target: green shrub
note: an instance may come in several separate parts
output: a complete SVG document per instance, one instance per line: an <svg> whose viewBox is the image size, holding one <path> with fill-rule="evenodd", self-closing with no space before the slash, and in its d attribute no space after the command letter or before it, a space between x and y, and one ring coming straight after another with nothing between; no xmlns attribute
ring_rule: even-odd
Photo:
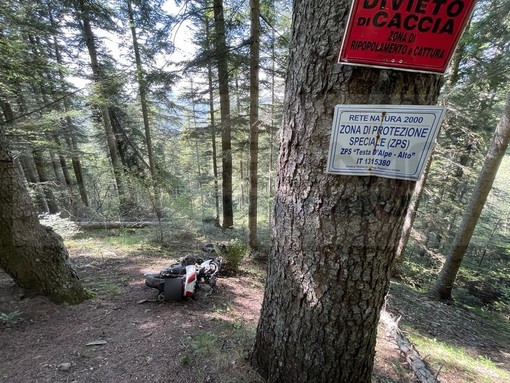
<svg viewBox="0 0 510 383"><path fill-rule="evenodd" d="M235 273L238 271L240 262L243 260L247 253L248 249L246 245L237 239L233 239L222 245L216 245L215 248L216 253L220 255L225 260L224 268L228 271Z"/></svg>
<svg viewBox="0 0 510 383"><path fill-rule="evenodd" d="M11 327L12 325L16 324L19 319L21 315L21 311L17 310L12 312L7 313L3 312L0 312L0 321L4 322L7 326L7 327Z"/></svg>

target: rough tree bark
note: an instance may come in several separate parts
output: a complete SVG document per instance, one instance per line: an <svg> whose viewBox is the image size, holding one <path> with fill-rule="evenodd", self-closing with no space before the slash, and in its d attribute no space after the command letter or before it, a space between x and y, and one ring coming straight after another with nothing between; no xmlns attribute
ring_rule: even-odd
<svg viewBox="0 0 510 383"><path fill-rule="evenodd" d="M443 266L435 283L431 290L431 295L436 298L442 300L451 300L453 287L454 283L475 228L493 184L502 160L504 156L510 140L510 93L508 93L503 113L495 132L481 172L478 178L477 183L463 217L461 225L453 242L452 250Z"/></svg>
<svg viewBox="0 0 510 383"><path fill-rule="evenodd" d="M74 271L68 263L68 254L60 237L50 229L39 224L38 218L27 191L24 187L19 175L16 170L15 160L8 147L8 143L3 133L3 129L0 125L0 267L13 278L20 287L30 291L41 292L57 303L65 302L75 304L80 302L87 298L87 294Z"/></svg>
<svg viewBox="0 0 510 383"><path fill-rule="evenodd" d="M390 276L409 202L416 182L384 178L329 175L325 173L333 113L335 104L436 104L441 82L441 76L335 65L341 38L341 27L345 22L351 1L296 0L294 4L292 35L279 159L279 171L275 202L275 222L263 305L251 361L254 366L268 382L350 382L371 382L379 313L389 286Z"/></svg>

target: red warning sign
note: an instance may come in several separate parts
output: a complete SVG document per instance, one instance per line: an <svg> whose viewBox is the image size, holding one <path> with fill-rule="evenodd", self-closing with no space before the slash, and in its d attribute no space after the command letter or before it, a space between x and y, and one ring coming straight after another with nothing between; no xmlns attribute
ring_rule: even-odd
<svg viewBox="0 0 510 383"><path fill-rule="evenodd" d="M439 73L444 73L451 57L473 10L476 0L353 0L350 14L339 57L339 62L356 65L363 65Z"/></svg>

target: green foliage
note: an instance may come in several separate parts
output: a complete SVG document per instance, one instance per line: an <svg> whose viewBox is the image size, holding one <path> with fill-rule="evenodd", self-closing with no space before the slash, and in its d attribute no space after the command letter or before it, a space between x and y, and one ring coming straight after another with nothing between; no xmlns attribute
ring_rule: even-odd
<svg viewBox="0 0 510 383"><path fill-rule="evenodd" d="M486 254L483 263L480 263L483 252L476 244L477 239L474 237L475 244L469 249L456 279L453 297L456 302L465 306L477 309L490 310L494 313L498 312L504 315L510 315L510 296L509 292L510 280L510 269L508 265L510 258L509 253L500 252L494 253L490 252ZM442 264L447 254L428 249L415 240L409 242L404 259L397 269L396 277L408 285L420 291L427 292L434 283Z"/></svg>
<svg viewBox="0 0 510 383"><path fill-rule="evenodd" d="M409 242L405 259L398 275L407 283L419 289L427 290L434 282L443 262L451 251L453 240L458 231L487 151L488 146L500 117L510 78L508 68L510 61L508 46L510 35L510 17L508 2L501 0L483 0L478 3L470 25L464 34L453 59L441 96L441 103L446 106L448 111L440 133L425 187L416 216L413 229L414 240ZM504 292L509 283L510 274L503 272L510 259L508 233L510 211L509 196L510 174L508 155L503 161L469 246L456 282L454 296L462 303L507 312L509 303Z"/></svg>
<svg viewBox="0 0 510 383"><path fill-rule="evenodd" d="M217 346L217 342L218 340L216 334L210 331L205 331L197 334L193 337L192 344L193 349L195 353L202 357L207 357L213 355L214 351Z"/></svg>
<svg viewBox="0 0 510 383"><path fill-rule="evenodd" d="M234 273L238 271L240 263L244 259L247 254L248 248L246 244L237 239L233 239L224 244L224 247L220 245L215 246L216 253L223 257L225 261L225 268L230 271Z"/></svg>
<svg viewBox="0 0 510 383"><path fill-rule="evenodd" d="M42 225L52 227L52 229L64 239L69 239L73 237L80 232L79 226L73 221L68 218L62 218L60 213L56 214L44 214L39 216L39 221Z"/></svg>
<svg viewBox="0 0 510 383"><path fill-rule="evenodd" d="M407 256L403 263L399 265L398 270L398 278L411 287L419 290L423 290L428 288L433 282L437 274L437 269L429 267L418 261L413 257Z"/></svg>
<svg viewBox="0 0 510 383"><path fill-rule="evenodd" d="M10 327L17 323L18 320L22 313L21 311L17 310L10 312L0 312L0 321L1 321L6 324L7 327Z"/></svg>
<svg viewBox="0 0 510 383"><path fill-rule="evenodd" d="M445 86L442 91L440 102L446 106L448 111L439 136L425 190L414 227L424 235L423 245L430 249L446 254L453 239L485 157L488 145L500 116L501 107L506 96L507 85L509 81L510 52L507 47L510 36L510 18L508 10L508 2L501 0L483 0L478 3L472 20L461 41L452 62ZM486 214L480 221L482 225L488 218ZM504 199L499 199L498 204L503 203Z"/></svg>

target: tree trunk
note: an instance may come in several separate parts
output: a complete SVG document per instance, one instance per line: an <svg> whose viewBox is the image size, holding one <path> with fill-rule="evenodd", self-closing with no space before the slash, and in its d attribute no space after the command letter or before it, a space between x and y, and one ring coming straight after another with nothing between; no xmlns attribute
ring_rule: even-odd
<svg viewBox="0 0 510 383"><path fill-rule="evenodd" d="M222 132L222 192L223 218L222 227L225 229L233 227L233 212L232 189L232 162L231 139L231 126L230 103L229 86L228 63L226 43L224 13L223 4L223 0L214 0L214 7L215 30L216 34L215 38L217 54L218 74L219 91L220 97L220 108Z"/></svg>
<svg viewBox="0 0 510 383"><path fill-rule="evenodd" d="M39 180L43 190L49 209L50 214L55 214L60 211L52 188L51 183L46 171L46 162L40 149L34 149L33 153L35 165Z"/></svg>
<svg viewBox="0 0 510 383"><path fill-rule="evenodd" d="M243 210L245 198L244 187L244 176L243 159L241 158L239 162L239 175L240 189L239 204L239 208Z"/></svg>
<svg viewBox="0 0 510 383"><path fill-rule="evenodd" d="M214 182L214 191L215 207L216 217L215 215L216 224L219 225L219 218L220 214L219 203L218 170L217 163L216 134L216 127L214 105L214 94L213 79L212 66L210 62L208 62L207 67L208 80L209 94L209 109L211 132L212 161ZM207 48L211 49L209 41L210 41L209 20L208 18L205 18L205 28L206 32Z"/></svg>
<svg viewBox="0 0 510 383"><path fill-rule="evenodd" d="M36 168L46 196L50 210L50 213L54 214L60 211L54 191L63 190L66 183L64 177L60 164L56 159L54 154L51 148L43 147L41 143L35 143L33 152ZM35 69L40 79L47 78L47 83L31 84L33 92L34 98L41 105L51 105L52 103L48 96L48 88L51 88L51 81L45 73L39 69ZM41 43L39 37L30 35L26 37L30 43L30 48L33 55L41 60L48 60L46 51L41 48ZM46 167L48 157L54 171L55 178L49 176ZM46 133L44 135L46 142L51 142L53 138L50 134ZM23 110L26 110L25 102L23 100ZM43 113L37 113L42 119ZM43 150L47 154L43 154ZM57 182L53 182L54 178Z"/></svg>
<svg viewBox="0 0 510 383"><path fill-rule="evenodd" d="M66 185L69 189L72 195L73 193L73 182L70 174L69 169L66 158L65 157L61 148L62 148L62 144L59 139L55 134L54 139L54 140L56 144L59 149L58 156L58 160L62 173L64 185ZM56 172L57 174L57 169Z"/></svg>
<svg viewBox="0 0 510 383"><path fill-rule="evenodd" d="M396 263L403 262L403 256L409 240L418 209L421 199L421 197L424 191L427 178L432 162L432 158L429 158L427 165L421 177L416 183L414 191L409 204L403 227L402 235L399 241L396 257Z"/></svg>
<svg viewBox="0 0 510 383"><path fill-rule="evenodd" d="M493 184L495 178L502 160L504 156L510 140L510 93L508 93L505 107L501 118L498 124L490 147L481 172L467 208L464 214L461 225L453 242L452 250L441 270L437 279L431 290L431 295L437 299L444 300L451 300L453 285L475 228Z"/></svg>
<svg viewBox="0 0 510 383"><path fill-rule="evenodd" d="M92 29L88 10L84 0L80 0L79 3L80 8L79 11L82 30L88 50L90 58L90 62L94 81L99 90L98 96L102 99L97 107L101 115L102 121L111 161L119 199L121 215L127 215L127 206L126 195L123 177L123 167L117 149L116 141L111 122L107 102L107 96L104 90L104 81L99 64L94 35Z"/></svg>
<svg viewBox="0 0 510 383"><path fill-rule="evenodd" d="M328 382L363 383L371 381L379 313L389 286L390 277L408 205L416 182L395 179L330 175L325 173L334 106L338 104L435 104L441 83L441 76L369 68L334 65L340 44L339 26L344 25L351 1L296 0L294 4L292 38L288 71L275 203L275 220L265 293L254 348L251 359L254 366L268 382Z"/></svg>
<svg viewBox="0 0 510 383"><path fill-rule="evenodd" d="M35 193L35 198L37 206L37 211L40 213L49 213L49 206L39 181L39 179L35 169L35 165L32 157L25 154L21 154L19 158L22 169L24 172L25 177L29 184L33 189Z"/></svg>
<svg viewBox="0 0 510 383"><path fill-rule="evenodd" d="M272 29L271 48L271 104L270 108L271 122L269 129L269 152L268 175L268 182L267 193L268 201L272 200L273 192L273 176L274 172L273 165L274 140L275 124L275 104L276 100L275 87L275 66L276 61L275 42L275 33ZM272 214L273 204L270 202L268 204L268 220L269 230L272 226ZM272 7L274 7L274 3L272 3Z"/></svg>
<svg viewBox="0 0 510 383"><path fill-rule="evenodd" d="M196 135L194 139L195 149L195 155L197 171L197 183L200 200L200 210L201 218L202 232L205 233L204 219L205 217L204 212L205 206L203 190L202 185L202 171L201 158L199 146L199 141ZM197 119L197 115L195 97L195 92L193 84L193 78L190 78L190 93L192 110L191 117L190 125L195 132L198 128Z"/></svg>
<svg viewBox="0 0 510 383"><path fill-rule="evenodd" d="M25 176L28 182L32 184L36 192L37 205L41 210L38 211L53 213L54 214L58 212L58 206L51 191L45 183L47 180L43 166L41 170L40 150L38 151L30 146L31 154L30 156L22 154L20 160L25 172ZM18 84L17 101L20 115L27 112L26 101L21 89ZM14 119L14 114L10 105L7 109L9 113L5 114L6 122L12 124Z"/></svg>
<svg viewBox="0 0 510 383"><path fill-rule="evenodd" d="M73 121L70 116L66 116L63 125L64 138L68 148L71 153L71 160L81 199L84 205L87 207L89 206L88 198L80 157L78 153L78 148L76 140L74 136L74 130L75 132ZM55 34L53 37L53 44L56 60L59 65L58 70L62 91L66 91L67 89L65 78L62 68L64 65L58 42ZM50 4L48 4L48 12L51 26L56 30L57 26L54 20L53 15L53 10ZM62 108L65 113L69 112L70 108L69 102L67 98L62 99Z"/></svg>
<svg viewBox="0 0 510 383"><path fill-rule="evenodd" d="M451 62L449 65L449 69L446 84L450 88L457 84L460 78L459 74L460 64L465 53L468 39L461 39L453 54ZM464 38L468 34L471 24L473 18L473 14L468 22L464 31Z"/></svg>
<svg viewBox="0 0 510 383"><path fill-rule="evenodd" d="M258 110L259 106L259 87L260 25L260 7L259 0L251 0L251 32L250 55L250 132L249 155L249 187L248 236L248 243L251 248L256 249L258 245L257 236L257 210L258 188L258 145L259 127L260 123Z"/></svg>
<svg viewBox="0 0 510 383"><path fill-rule="evenodd" d="M135 57L137 72L137 78L139 89L140 99L145 132L145 142L146 144L153 189L154 193L154 207L158 220L162 219L161 198L161 191L158 184L158 179L155 158L153 150L151 128L149 118L149 112L147 98L147 84L143 73L143 69L138 42L131 0L127 0L130 25L134 53Z"/></svg>
<svg viewBox="0 0 510 383"><path fill-rule="evenodd" d="M0 232L0 267L14 279L19 286L30 291L41 292L56 302L78 303L87 298L87 294L83 289L78 278L68 262L68 254L60 237L50 229L40 225L37 215L30 200L27 190L23 188L20 176L16 171L15 161L8 147L7 141L0 126L0 185L0 224L2 228Z"/></svg>
<svg viewBox="0 0 510 383"><path fill-rule="evenodd" d="M62 162L60 160L60 155L58 159L57 158L56 154L51 150L50 149L49 153L54 176L59 185L59 188L63 188L68 186L66 180L62 166Z"/></svg>
<svg viewBox="0 0 510 383"><path fill-rule="evenodd" d="M49 153L57 187L57 196L60 206L61 218L68 218L70 214L71 206L71 202L73 199L72 187L68 186L61 159L66 165L63 156L55 154L50 148Z"/></svg>
<svg viewBox="0 0 510 383"><path fill-rule="evenodd" d="M81 165L81 160L78 151L77 143L75 138L72 132L73 123L70 117L66 117L65 128L65 137L66 143L71 153L71 161L73 169L81 199L83 203L86 207L89 207L89 203L87 191L84 178L83 169Z"/></svg>

